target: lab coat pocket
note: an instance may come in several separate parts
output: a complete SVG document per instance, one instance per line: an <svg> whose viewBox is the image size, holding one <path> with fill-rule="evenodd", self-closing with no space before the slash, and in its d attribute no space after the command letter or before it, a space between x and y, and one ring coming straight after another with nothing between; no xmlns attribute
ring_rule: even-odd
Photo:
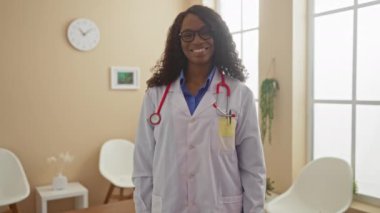
<svg viewBox="0 0 380 213"><path fill-rule="evenodd" d="M222 152L226 152L235 150L235 137L236 123L236 119L234 118L219 117L218 120L218 129L220 140L220 144L221 150Z"/></svg>
<svg viewBox="0 0 380 213"><path fill-rule="evenodd" d="M223 196L222 199L222 212L225 213L240 213L242 212L243 204L242 205L243 199L243 195L238 195L236 196Z"/></svg>
<svg viewBox="0 0 380 213"><path fill-rule="evenodd" d="M159 196L152 194L152 213L161 213L162 211L162 198Z"/></svg>

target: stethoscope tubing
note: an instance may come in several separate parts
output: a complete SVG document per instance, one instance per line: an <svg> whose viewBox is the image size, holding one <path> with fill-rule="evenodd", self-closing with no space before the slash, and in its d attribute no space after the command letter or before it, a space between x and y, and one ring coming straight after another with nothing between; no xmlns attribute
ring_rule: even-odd
<svg viewBox="0 0 380 213"><path fill-rule="evenodd" d="M171 86L171 83L169 83L165 89L163 96L160 101L159 106L156 112L152 114L149 118L149 121L151 125L158 125L161 121L161 115L160 113L163 105L168 93Z"/></svg>
<svg viewBox="0 0 380 213"><path fill-rule="evenodd" d="M224 117L235 117L228 113L229 105L229 99L231 92L230 88L228 84L226 84L225 79L225 74L222 70L221 75L221 82L218 83L216 87L216 92L217 96L216 101L213 105L214 107L215 108L222 113ZM227 97L226 104L226 112L224 112L217 106L219 94L220 94L220 87L224 87L226 91L226 99Z"/></svg>
<svg viewBox="0 0 380 213"><path fill-rule="evenodd" d="M226 85L225 78L225 74L222 70L221 75L221 82L219 82L216 86L216 92L217 96L216 101L213 105L214 108L222 114L221 116L226 117L233 117L237 116L235 114L228 111L229 107L229 99L231 92L230 88L227 83ZM157 111L151 114L148 120L151 125L158 125L161 121L161 115L160 113L168 93L171 86L170 82L166 87L163 95L158 106ZM219 108L217 104L220 91L220 87L224 87L226 91L227 102L226 105L226 112L224 112Z"/></svg>

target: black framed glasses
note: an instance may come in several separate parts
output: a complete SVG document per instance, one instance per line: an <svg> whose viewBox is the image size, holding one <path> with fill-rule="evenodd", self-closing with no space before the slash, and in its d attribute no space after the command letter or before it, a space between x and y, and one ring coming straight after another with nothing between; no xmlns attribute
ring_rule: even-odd
<svg viewBox="0 0 380 213"><path fill-rule="evenodd" d="M207 40L213 37L213 34L211 30L206 27L204 27L197 31L187 30L185 30L179 33L179 37L185 42L191 42L195 39L195 35L198 34L198 36L204 40Z"/></svg>

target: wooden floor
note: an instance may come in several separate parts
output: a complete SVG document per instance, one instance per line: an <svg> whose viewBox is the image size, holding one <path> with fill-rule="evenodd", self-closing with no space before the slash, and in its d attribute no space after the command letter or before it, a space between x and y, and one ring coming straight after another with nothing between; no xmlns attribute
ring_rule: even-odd
<svg viewBox="0 0 380 213"><path fill-rule="evenodd" d="M114 202L104 205L96 206L85 209L83 209L65 212L68 213L133 213L135 212L133 200L123 200L125 201ZM354 209L350 209L345 213L364 213L366 212L356 210Z"/></svg>
<svg viewBox="0 0 380 213"><path fill-rule="evenodd" d="M361 211L354 209L348 209L350 210L346 211L346 213L368 213L366 212Z"/></svg>
<svg viewBox="0 0 380 213"><path fill-rule="evenodd" d="M135 211L133 200L125 200L123 201L117 201L102 205L90 207L90 208L83 209L70 211L64 213L134 213Z"/></svg>

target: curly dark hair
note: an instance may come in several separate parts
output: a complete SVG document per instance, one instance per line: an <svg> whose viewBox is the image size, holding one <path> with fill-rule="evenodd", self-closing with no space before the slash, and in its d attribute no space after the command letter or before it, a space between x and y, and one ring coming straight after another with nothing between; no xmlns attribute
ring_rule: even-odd
<svg viewBox="0 0 380 213"><path fill-rule="evenodd" d="M236 51L236 46L226 24L222 19L220 15L213 10L207 7L199 5L195 5L178 14L169 30L165 50L161 58L152 69L153 75L147 82L148 87L167 85L175 80L179 77L181 70L187 68L187 59L182 51L180 37L179 35L182 23L187 14L193 14L199 17L204 22L206 26L210 28L213 34L215 52L213 56L213 65L222 70L229 76L244 82L246 78L247 73Z"/></svg>

